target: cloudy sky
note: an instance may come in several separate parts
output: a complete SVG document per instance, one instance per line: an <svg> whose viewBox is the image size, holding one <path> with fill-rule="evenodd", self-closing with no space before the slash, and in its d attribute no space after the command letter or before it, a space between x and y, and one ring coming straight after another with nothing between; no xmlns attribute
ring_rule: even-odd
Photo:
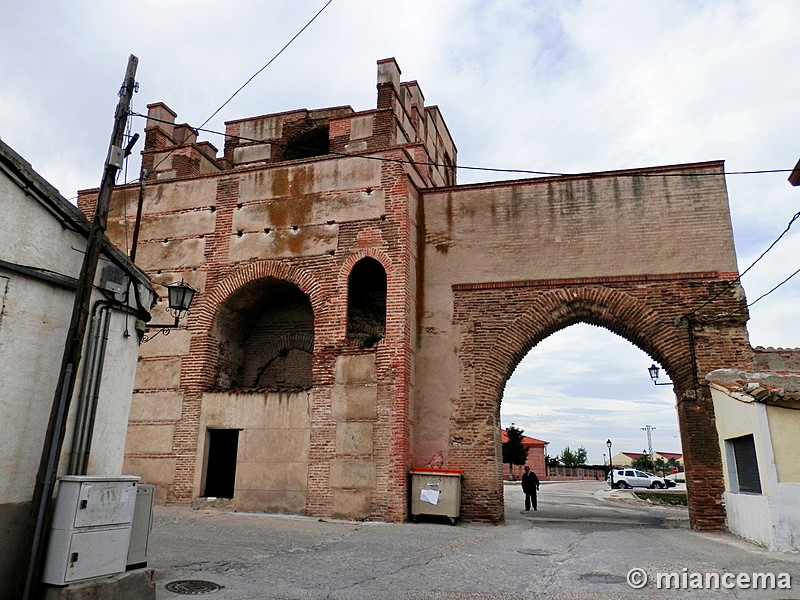
<svg viewBox="0 0 800 600"><path fill-rule="evenodd" d="M438 104L457 144L459 165L575 173L723 159L729 171L791 169L800 157L800 3L793 0L635 1L333 0L296 41L205 126L222 132L226 120L281 111L349 104L356 110L374 109L376 60L395 56L406 80L418 80L429 105ZM3 8L0 21L0 136L68 198L99 183L119 90L129 53L139 57L134 110L145 112L147 103L163 101L178 113L178 121L198 126L214 113L230 95L275 55L325 4L328 0L240 0L224 3L202 0L28 1ZM509 382L502 408L503 424L516 423L528 434L551 442L550 454L583 444L593 462L602 462L606 438L614 439L614 450L642 451L648 443L642 427L652 424L655 450L679 451L680 442L670 386L653 387L645 373L651 359L624 340L598 327L575 326L550 337L531 351ZM740 271L747 267L786 227L800 207L800 190L787 184L787 173L727 176ZM753 345L799 347L798 310L800 275L751 308L750 335ZM800 267L799 224L742 280L749 302L753 301ZM459 183L499 179L492 172L460 171ZM204 133L202 137L222 149L222 137ZM136 179L139 164L130 162L126 180ZM132 131L142 132L143 119L133 118Z"/></svg>

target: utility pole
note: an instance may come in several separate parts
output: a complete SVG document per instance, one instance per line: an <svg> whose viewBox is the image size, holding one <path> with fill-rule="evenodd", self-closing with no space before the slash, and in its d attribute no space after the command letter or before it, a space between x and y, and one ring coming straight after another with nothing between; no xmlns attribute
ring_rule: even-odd
<svg viewBox="0 0 800 600"><path fill-rule="evenodd" d="M30 600L41 582L44 554L48 537L47 527L52 518L51 500L66 427L66 421L75 385L75 373L81 360L93 286L107 222L111 195L117 174L135 139L126 149L121 148L131 100L135 86L135 74L139 59L132 54L128 60L125 78L120 91L113 130L93 220L88 237L60 370L33 495L31 520L29 524L29 559L25 581L23 600Z"/></svg>
<svg viewBox="0 0 800 600"><path fill-rule="evenodd" d="M648 445L648 454L651 462L651 466L654 470L655 464L653 457L652 437L651 432L656 429L656 428L648 424L639 429L646 431L647 435Z"/></svg>
<svg viewBox="0 0 800 600"><path fill-rule="evenodd" d="M800 162L799 160L789 177L788 180L792 186L800 186Z"/></svg>

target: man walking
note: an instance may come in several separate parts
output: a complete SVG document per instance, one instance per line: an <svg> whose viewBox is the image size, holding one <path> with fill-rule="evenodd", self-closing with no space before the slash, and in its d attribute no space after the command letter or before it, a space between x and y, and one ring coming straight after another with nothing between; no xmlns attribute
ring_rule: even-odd
<svg viewBox="0 0 800 600"><path fill-rule="evenodd" d="M531 503L535 512L537 509L537 492L539 489L540 482L536 474L530 470L529 466L525 465L524 468L524 472L521 478L521 482L522 490L525 495L525 510L530 511Z"/></svg>

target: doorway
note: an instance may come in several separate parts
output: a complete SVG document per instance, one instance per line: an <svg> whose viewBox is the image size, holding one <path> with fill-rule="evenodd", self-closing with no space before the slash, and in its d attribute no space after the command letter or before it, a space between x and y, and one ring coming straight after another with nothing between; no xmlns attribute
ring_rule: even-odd
<svg viewBox="0 0 800 600"><path fill-rule="evenodd" d="M208 447L204 497L233 498L234 494L239 434L239 429L208 429Z"/></svg>

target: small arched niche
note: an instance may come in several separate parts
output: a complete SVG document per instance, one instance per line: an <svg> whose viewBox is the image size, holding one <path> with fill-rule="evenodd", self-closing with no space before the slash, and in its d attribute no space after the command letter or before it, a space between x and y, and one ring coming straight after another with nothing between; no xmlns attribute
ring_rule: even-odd
<svg viewBox="0 0 800 600"><path fill-rule="evenodd" d="M387 279L386 272L381 263L367 256L356 263L350 273L348 283L347 338L351 340L358 340L361 347L366 348L373 346L385 336L386 324L386 311Z"/></svg>
<svg viewBox="0 0 800 600"><path fill-rule="evenodd" d="M250 282L232 294L222 303L212 326L212 335L216 342L218 371L215 386L218 390L263 388L276 389L311 388L314 329L314 319L310 300L296 285L288 281L272 278L266 278Z"/></svg>

